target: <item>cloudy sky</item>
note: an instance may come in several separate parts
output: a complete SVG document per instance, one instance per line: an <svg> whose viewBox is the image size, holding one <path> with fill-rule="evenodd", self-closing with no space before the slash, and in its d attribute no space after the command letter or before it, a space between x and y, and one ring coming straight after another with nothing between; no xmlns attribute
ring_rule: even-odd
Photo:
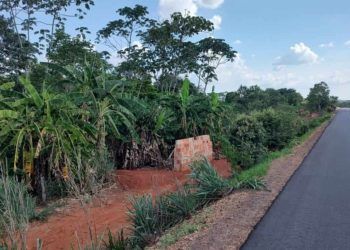
<svg viewBox="0 0 350 250"><path fill-rule="evenodd" d="M189 12L194 15L200 15L212 20L215 25L215 31L209 35L219 38L224 38L239 54L235 62L221 66L218 70L219 80L215 83L217 91L228 91L235 90L241 85L252 85L257 84L264 88L270 87L277 88L287 87L294 88L306 95L312 85L320 81L326 81L330 86L331 94L336 95L343 99L350 99L350 0L295 0L291 1L271 0L169 0L96 0L96 5L84 20L79 23L75 20L74 26L83 25L90 27L93 33L102 27L109 21L116 17L115 10L126 5L131 6L138 4L146 5L149 9L151 16L158 19L165 19L174 11Z"/></svg>

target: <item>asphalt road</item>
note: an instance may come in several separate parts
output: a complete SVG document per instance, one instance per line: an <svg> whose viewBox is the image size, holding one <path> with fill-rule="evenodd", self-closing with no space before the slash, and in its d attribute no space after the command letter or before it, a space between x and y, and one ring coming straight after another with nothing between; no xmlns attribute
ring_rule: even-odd
<svg viewBox="0 0 350 250"><path fill-rule="evenodd" d="M277 250L288 249L308 249L312 250L331 249L350 249L350 109L341 109L337 114L318 142L285 187L241 249Z"/></svg>

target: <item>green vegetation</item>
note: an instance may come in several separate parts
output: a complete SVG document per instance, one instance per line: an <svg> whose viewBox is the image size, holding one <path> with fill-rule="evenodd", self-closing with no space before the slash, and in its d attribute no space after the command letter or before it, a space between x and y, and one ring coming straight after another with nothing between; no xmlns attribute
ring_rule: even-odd
<svg viewBox="0 0 350 250"><path fill-rule="evenodd" d="M273 160L289 154L295 145L297 145L301 143L307 139L316 127L329 120L331 116L327 114L316 119L311 122L309 128L307 132L301 136L294 138L287 146L282 149L278 151L273 151L268 154L263 161L244 171L243 171L238 175L233 178L233 183L238 183L239 186L245 183L253 183L260 179L261 177L265 176L268 170L270 165Z"/></svg>
<svg viewBox="0 0 350 250"><path fill-rule="evenodd" d="M153 201L150 195L141 196L132 201L132 208L130 211L130 219L132 223L132 235L129 240L129 245L132 249L137 248L143 248L148 245L156 243L159 237L168 229L182 221L189 218L194 214L196 210L210 203L223 197L231 192L234 188L228 181L218 176L218 174L206 159L195 162L191 165L192 172L190 176L194 184L187 187L174 193L158 197ZM187 228L186 231L191 230Z"/></svg>
<svg viewBox="0 0 350 250"><path fill-rule="evenodd" d="M243 171L237 175L236 175L229 181L221 179L207 161L203 160L193 163L197 168L201 168L205 174L206 178L200 176L196 173L192 174L191 176L199 187L194 187L194 195L201 198L199 198L200 207L205 203L201 202L203 193L201 188L204 179L204 183L216 183L216 185L204 185L206 188L204 193L211 193L211 197L210 201L213 201L222 197L225 195L229 194L228 190L241 189L263 189L265 186L261 178L266 175L272 161L283 156L290 154L294 146L298 145L305 141L309 137L316 127L317 127L330 119L331 115L326 115L316 119L312 126L308 131L308 132L299 137L294 138L288 145L281 150L268 153L264 160L248 169ZM193 210L192 214L196 220L194 224L185 221L166 231L164 235L159 240L157 246L164 247L164 248L177 242L177 240L184 236L195 232L205 226L203 217L205 217L205 212L197 215ZM206 210L211 208L207 207ZM136 227L134 232L137 230Z"/></svg>
<svg viewBox="0 0 350 250"><path fill-rule="evenodd" d="M203 206L220 198L225 196L233 190L228 181L219 176L215 169L211 165L207 159L203 159L195 162L191 165L191 172L190 177L194 180L196 184L194 188L195 190L195 197L199 206Z"/></svg>
<svg viewBox="0 0 350 250"><path fill-rule="evenodd" d="M25 249L26 247L26 233L28 229L29 224L29 220L35 215L35 200L28 194L26 186L22 183L12 177L7 176L6 174L2 174L0 178L0 235L9 241L3 243L5 244L10 244L11 247Z"/></svg>
<svg viewBox="0 0 350 250"><path fill-rule="evenodd" d="M0 185L0 230L13 246L15 237L21 236L21 245L25 244L25 236L29 221L35 219L44 220L53 210L49 206L39 213L34 210L36 203L46 204L49 200L71 195L76 197L94 195L110 181L111 171L122 168L157 167L171 168L175 141L183 138L209 134L213 141L217 157L225 156L231 162L236 181L232 182L222 179L205 159L193 164L191 177L196 185L154 200L149 196L134 200L130 216L135 234L128 241L121 235L115 242L111 234L107 244L112 249L122 249L125 244L141 247L156 241L163 232L193 214L196 210L228 194L235 188L261 188L264 184L257 178L266 171L269 160L283 153L297 137L305 134L309 129L317 126L326 113L334 110L337 99L330 96L327 84L322 82L314 86L305 100L295 89L262 89L257 86L240 86L238 90L226 94L216 93L214 88L208 93L208 86L218 81L216 71L221 64L235 60L237 52L222 39L205 36L215 28L212 22L202 17L173 13L168 20L153 20L144 6L125 7L117 10L118 17L96 33L97 43L108 45L109 51L95 51L88 27L77 27L77 36L67 34L65 30L66 10L70 9L78 18L82 18L94 5L94 0L80 0L58 1L38 0L34 1L1 1L0 6L0 140L0 162L6 162L8 167L1 170ZM119 55L121 62L117 65L111 65L108 60L112 53ZM44 14L49 21L44 28L39 17Z"/></svg>
<svg viewBox="0 0 350 250"><path fill-rule="evenodd" d="M350 108L350 101L348 100L338 100L337 105L337 107L344 108Z"/></svg>
<svg viewBox="0 0 350 250"><path fill-rule="evenodd" d="M328 85L324 82L320 82L322 83L315 84L313 88L311 88L308 97L307 95L308 107L311 111L317 112L321 112L328 109L330 110L334 110L336 106L337 100L338 98L333 96L329 96L330 91Z"/></svg>

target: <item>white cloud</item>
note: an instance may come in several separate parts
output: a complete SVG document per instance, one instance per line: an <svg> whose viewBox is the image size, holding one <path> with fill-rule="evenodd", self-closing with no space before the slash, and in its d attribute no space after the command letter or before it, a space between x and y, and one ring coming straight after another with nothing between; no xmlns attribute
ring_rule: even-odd
<svg viewBox="0 0 350 250"><path fill-rule="evenodd" d="M238 39L234 41L234 44L238 45L243 43L242 42L242 41Z"/></svg>
<svg viewBox="0 0 350 250"><path fill-rule="evenodd" d="M205 8L214 9L218 8L222 3L223 5L224 0L159 0L158 10L160 17L164 19L169 18L172 13L177 12L186 13L192 15L196 15L199 7Z"/></svg>
<svg viewBox="0 0 350 250"><path fill-rule="evenodd" d="M132 46L136 46L136 48L142 49L143 47L142 43L138 40L133 42L132 41Z"/></svg>
<svg viewBox="0 0 350 250"><path fill-rule="evenodd" d="M205 8L215 9L219 7L222 3L223 5L224 0L197 0L198 5Z"/></svg>
<svg viewBox="0 0 350 250"><path fill-rule="evenodd" d="M176 12L180 12L184 14L187 13L191 15L196 15L198 8L197 4L192 0L160 0L159 3L159 14L163 19L169 18L172 13Z"/></svg>
<svg viewBox="0 0 350 250"><path fill-rule="evenodd" d="M330 66L328 63L306 64L300 67L295 67L289 68L285 67L278 71L274 71L270 69L255 70L248 65L240 53L238 54L236 59L234 62L221 65L217 70L218 78L218 82L214 82L216 92L234 91L237 90L240 85L244 85L248 86L257 85L264 89L267 88L294 88L305 97L307 96L311 87L316 83L323 81L327 82L330 87L331 95L339 96L340 99L350 99L350 72L346 66L344 68L343 61ZM210 85L207 89L211 89Z"/></svg>
<svg viewBox="0 0 350 250"><path fill-rule="evenodd" d="M319 60L319 56L314 52L307 46L304 43L300 42L290 47L290 52L287 54L276 58L275 62L272 64L278 67L282 66L291 65L295 65L308 64L315 63Z"/></svg>
<svg viewBox="0 0 350 250"><path fill-rule="evenodd" d="M210 20L213 24L214 25L214 29L218 29L217 30L221 28L222 18L220 15L214 15Z"/></svg>
<svg viewBox="0 0 350 250"><path fill-rule="evenodd" d="M318 46L321 48L333 48L334 47L334 43L332 42L328 42L330 43L323 43Z"/></svg>
<svg viewBox="0 0 350 250"><path fill-rule="evenodd" d="M344 45L348 47L350 47L350 40L349 40L345 42Z"/></svg>

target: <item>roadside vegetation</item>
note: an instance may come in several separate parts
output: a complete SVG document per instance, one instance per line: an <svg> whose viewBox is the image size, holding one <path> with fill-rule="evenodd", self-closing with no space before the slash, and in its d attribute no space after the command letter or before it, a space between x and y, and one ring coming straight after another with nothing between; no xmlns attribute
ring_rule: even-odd
<svg viewBox="0 0 350 250"><path fill-rule="evenodd" d="M130 237L110 235L105 247L109 249L142 248L157 241L164 231L187 218L191 217L195 211L239 188L259 188L263 186L259 178L266 170L269 160L289 148L293 141L320 124L335 108L337 99L330 96L327 84L323 82L314 85L306 99L294 89L262 89L257 86L240 86L238 90L227 93L216 93L214 88L210 92L207 87L217 82L216 70L221 64L235 60L237 52L222 39L203 36L214 29L213 23L200 16L192 16L174 13L169 20L159 21L150 18L146 7L138 5L117 10L117 19L110 22L96 34L96 42L109 46L109 51L95 51L88 27L79 27L75 36L65 33L66 8L76 9L76 17L83 18L86 11L93 7L93 1L89 0L51 2L52 1L1 1L0 6L0 36L1 40L0 61L0 230L4 245L25 249L27 232L30 221L43 218L49 214L49 209L37 213L36 204L45 205L49 201L68 196L94 195L114 180L111 176L115 169L133 169L145 166L171 168L175 140L207 134L213 139L216 158L225 157L231 162L234 175L232 180L222 179L205 159L191 165L193 185L184 187L177 192L152 199L151 195L133 199L130 214L133 232ZM52 20L51 25L44 27L37 14L43 12ZM111 65L108 60L112 54L118 54L122 61L117 65ZM44 54L45 60L40 61Z"/></svg>

